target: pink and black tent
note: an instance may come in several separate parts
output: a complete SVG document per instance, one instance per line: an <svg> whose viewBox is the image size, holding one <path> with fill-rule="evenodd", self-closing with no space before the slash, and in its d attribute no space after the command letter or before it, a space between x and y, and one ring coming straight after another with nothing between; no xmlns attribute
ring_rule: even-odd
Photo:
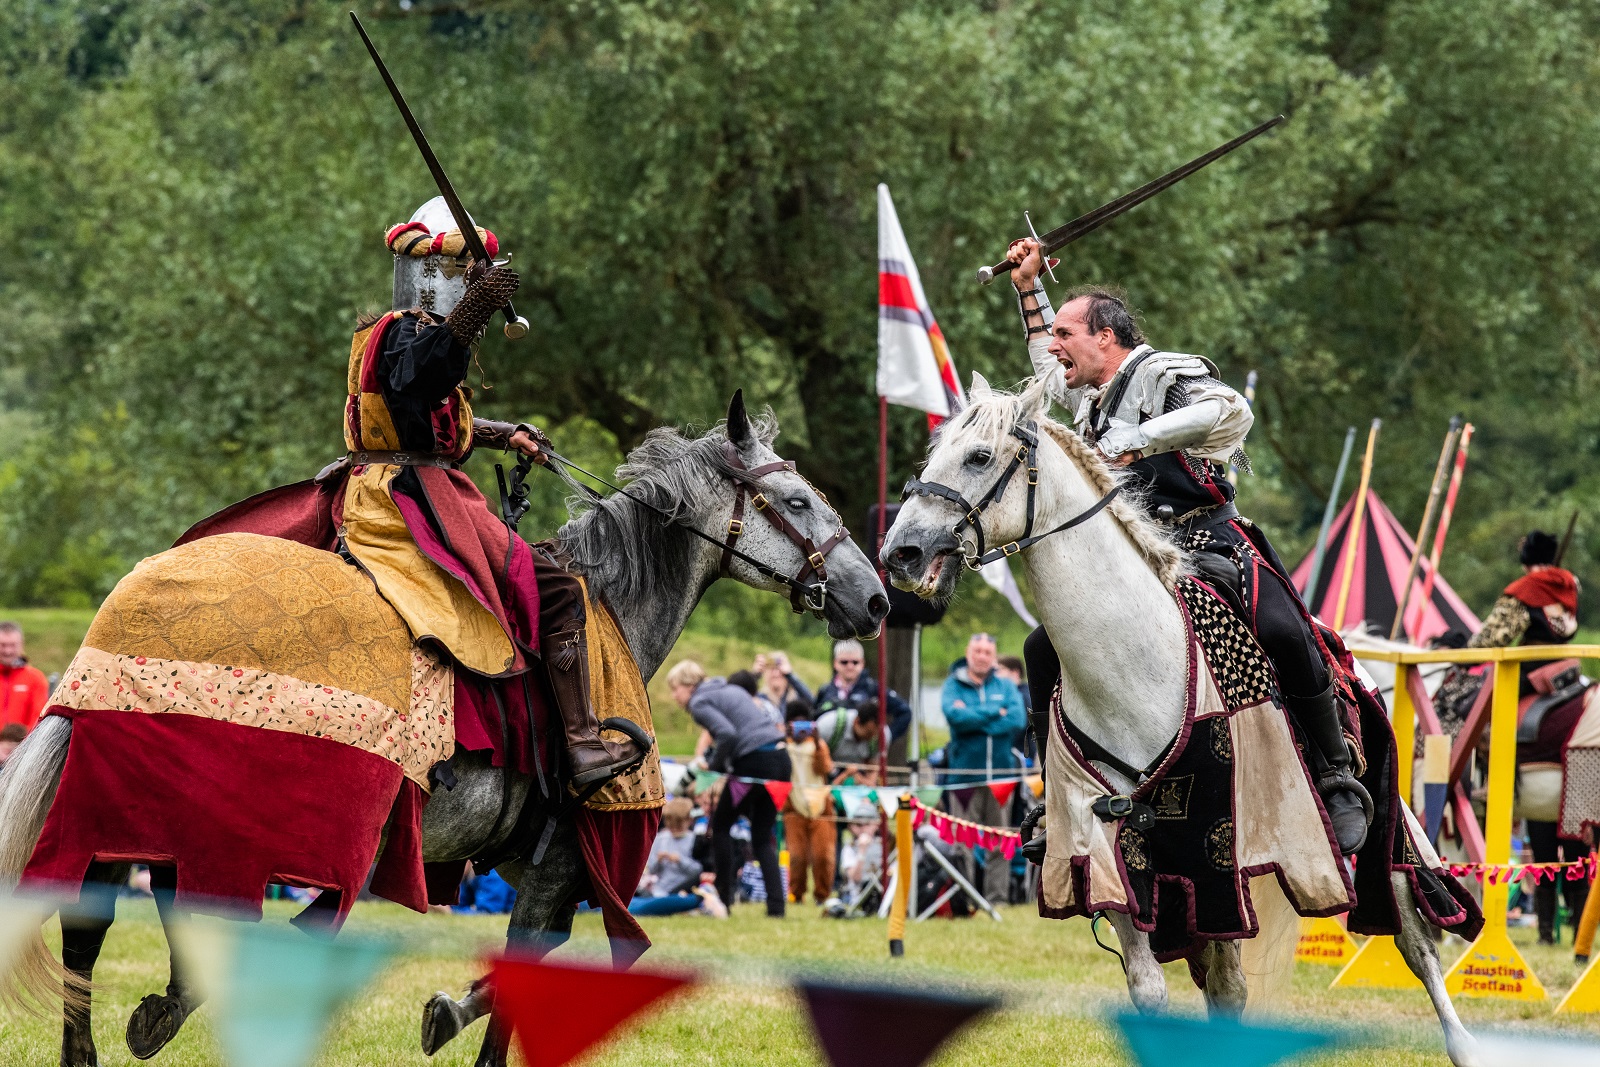
<svg viewBox="0 0 1600 1067"><path fill-rule="evenodd" d="M1387 635L1392 627L1415 543L1375 491L1369 491L1352 567L1353 575L1343 625L1347 629L1363 621ZM1292 579L1316 615L1332 626L1345 567L1348 529L1355 497L1350 498L1331 525L1325 557L1317 588L1308 593L1305 588L1310 576L1313 555L1309 554L1292 571ZM1441 575L1437 577L1419 625L1417 618L1422 582L1430 566L1424 557L1407 606L1407 621L1417 643L1425 645L1430 639L1453 629L1474 634L1481 623Z"/></svg>

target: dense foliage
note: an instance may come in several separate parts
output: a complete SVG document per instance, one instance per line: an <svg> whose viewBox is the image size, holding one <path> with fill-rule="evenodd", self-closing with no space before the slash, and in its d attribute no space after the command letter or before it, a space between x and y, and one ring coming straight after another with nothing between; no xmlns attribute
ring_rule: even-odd
<svg viewBox="0 0 1600 1067"><path fill-rule="evenodd" d="M1096 0L1036 2L733 0L416 3L364 3L366 19L469 202L515 254L533 334L515 347L494 336L483 348L483 413L540 420L573 452L603 463L659 422L711 422L737 385L783 418L786 449L856 522L874 491L875 183L888 181L959 366L1010 382L1027 371L1010 292L970 280L1019 229L1021 209L1058 222L1143 181L1280 110L1286 127L1070 249L1065 275L1124 284L1160 346L1212 354L1232 381L1261 370L1256 476L1241 498L1291 552L1309 541L1347 424L1385 418L1375 486L1414 524L1448 415L1461 410L1479 429L1446 570L1479 606L1510 576L1509 547L1530 523L1557 526L1599 497L1600 417L1585 410L1596 369L1596 259L1600 29L1593 8L1554 0ZM336 453L349 334L356 312L387 300L389 261L379 237L433 190L340 6L289 0L13 0L0 14L0 289L9 317L0 342L0 603L85 603L101 597L125 567L213 508L272 484L306 477ZM925 444L919 416L901 411L894 424L895 484ZM1600 539L1582 525L1573 560L1587 571ZM536 517L548 530L560 509L546 488Z"/></svg>

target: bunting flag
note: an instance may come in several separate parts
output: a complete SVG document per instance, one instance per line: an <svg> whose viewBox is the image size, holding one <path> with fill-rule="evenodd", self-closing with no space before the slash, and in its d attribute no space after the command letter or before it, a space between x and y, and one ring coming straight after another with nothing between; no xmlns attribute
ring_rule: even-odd
<svg viewBox="0 0 1600 1067"><path fill-rule="evenodd" d="M1481 1067L1526 1067L1540 1063L1565 1067L1600 1067L1600 1044L1572 1039L1551 1034L1515 1035L1510 1033L1481 1032L1476 1034L1477 1059Z"/></svg>
<svg viewBox="0 0 1600 1067"><path fill-rule="evenodd" d="M899 806L899 799L897 795L892 792L886 792L877 796L878 801L886 815L893 817Z"/></svg>
<svg viewBox="0 0 1600 1067"><path fill-rule="evenodd" d="M752 787L752 783L737 778L733 778L728 781L727 787L730 791L732 803L735 807L742 803Z"/></svg>
<svg viewBox="0 0 1600 1067"><path fill-rule="evenodd" d="M1334 1035L1322 1032L1247 1025L1224 1019L1189 1018L1169 1015L1143 1015L1124 1013L1117 1016L1116 1021L1135 1061L1142 1067L1267 1067L1304 1052L1325 1047L1336 1042Z"/></svg>
<svg viewBox="0 0 1600 1067"><path fill-rule="evenodd" d="M877 372L877 393L892 403L928 412L929 432L935 431L944 419L964 409L965 399L942 333L933 317L887 185L877 186L879 217L879 360Z"/></svg>
<svg viewBox="0 0 1600 1067"><path fill-rule="evenodd" d="M631 1018L663 998L678 993L698 981L693 975L636 970L622 971L503 957L492 961L496 1008L504 1011L529 1067L563 1067L586 1053Z"/></svg>
<svg viewBox="0 0 1600 1067"><path fill-rule="evenodd" d="M1004 807L1011 799L1017 787L1017 781L991 783L988 788L1000 806Z"/></svg>
<svg viewBox="0 0 1600 1067"><path fill-rule="evenodd" d="M933 786L931 787L922 787L914 791L915 798L926 806L937 806L940 802L944 791L943 787Z"/></svg>
<svg viewBox="0 0 1600 1067"><path fill-rule="evenodd" d="M696 794L702 793L724 776L717 772L706 770L694 771L694 787Z"/></svg>
<svg viewBox="0 0 1600 1067"><path fill-rule="evenodd" d="M335 940L308 936L299 930L254 923L209 920L184 924L178 928L178 948L205 993L213 1015L212 1026L229 1067L304 1067L316 1058L333 1015L369 983L395 951L394 942L346 935Z"/></svg>
<svg viewBox="0 0 1600 1067"><path fill-rule="evenodd" d="M961 994L929 994L879 986L808 980L798 984L818 1040L832 1067L919 1067L955 1032L978 1017L996 1009L1000 1003L998 997Z"/></svg>
<svg viewBox="0 0 1600 1067"><path fill-rule="evenodd" d="M30 939L38 934L43 923L56 908L55 904L47 902L42 898L6 896L0 898L0 981L8 977Z"/></svg>
<svg viewBox="0 0 1600 1067"><path fill-rule="evenodd" d="M767 781L763 784L777 809L781 811L792 789L792 783L787 781Z"/></svg>

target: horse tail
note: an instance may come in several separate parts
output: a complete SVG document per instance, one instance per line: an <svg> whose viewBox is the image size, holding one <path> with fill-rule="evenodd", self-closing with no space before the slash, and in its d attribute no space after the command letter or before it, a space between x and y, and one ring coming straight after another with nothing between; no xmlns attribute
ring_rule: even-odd
<svg viewBox="0 0 1600 1067"><path fill-rule="evenodd" d="M1241 944L1241 964L1246 981L1247 995L1246 1010L1248 1017L1258 1017L1281 1009L1285 992L1290 987L1299 935L1300 918L1281 887L1275 874L1252 877L1249 887L1250 897L1259 926L1259 934Z"/></svg>
<svg viewBox="0 0 1600 1067"><path fill-rule="evenodd" d="M46 716L20 745L0 771L0 898L11 893L33 853L58 786L65 762L72 729L71 719L60 716ZM0 999L37 1014L57 996L63 996L68 1010L88 1008L90 984L57 961L45 944L41 931L36 930L27 938L9 978L0 984Z"/></svg>

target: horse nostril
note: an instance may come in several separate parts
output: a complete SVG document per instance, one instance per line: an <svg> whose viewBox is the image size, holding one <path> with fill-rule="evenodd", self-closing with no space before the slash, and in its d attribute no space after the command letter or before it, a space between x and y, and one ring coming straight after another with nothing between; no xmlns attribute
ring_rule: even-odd
<svg viewBox="0 0 1600 1067"><path fill-rule="evenodd" d="M909 567L919 561L922 556L922 550L914 545L903 545L892 552L891 557L898 565Z"/></svg>
<svg viewBox="0 0 1600 1067"><path fill-rule="evenodd" d="M875 622L887 616L890 609L890 605L887 597L875 594L869 599L868 608L870 618Z"/></svg>

